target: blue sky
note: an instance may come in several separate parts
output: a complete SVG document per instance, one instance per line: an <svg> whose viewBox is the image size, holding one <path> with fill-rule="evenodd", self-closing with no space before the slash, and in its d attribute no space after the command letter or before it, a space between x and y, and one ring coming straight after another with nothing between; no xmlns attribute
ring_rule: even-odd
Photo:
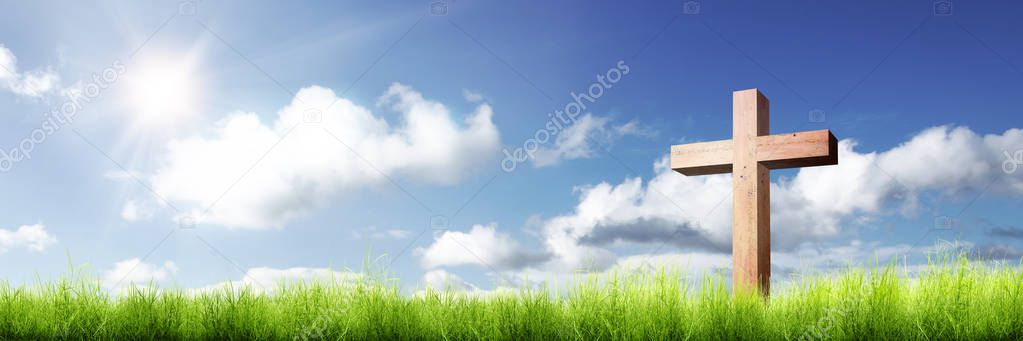
<svg viewBox="0 0 1023 341"><path fill-rule="evenodd" d="M695 273L729 267L730 181L728 175L688 178L667 169L663 160L671 144L730 138L732 91L756 87L770 98L772 133L827 129L843 140L839 166L773 172L772 201L775 281L793 272L904 254L914 264L941 240L959 240L972 252L1010 259L1023 256L1023 230L1017 208L1023 192L1023 172L1003 171L1007 158L1023 148L1023 122L1012 100L1023 86L1023 5L1009 1L953 2L949 13L933 1L885 2L727 1L623 3L617 2L422 2L267 4L204 0L192 2L19 3L0 13L0 112L0 147L9 155L29 138L32 151L1 174L0 277L19 284L56 276L83 264L110 288L151 280L163 285L198 289L228 281L270 286L277 278L306 278L359 269L367 259L400 277L407 291L448 282L469 290L486 290L533 281L563 282L576 270L599 272L651 263L686 265ZM595 85L602 95L510 173L501 168L502 158L544 129L550 116ZM67 102L76 103L72 122L46 121ZM601 84L596 75L619 73L617 82ZM58 129L32 135L47 124Z"/></svg>

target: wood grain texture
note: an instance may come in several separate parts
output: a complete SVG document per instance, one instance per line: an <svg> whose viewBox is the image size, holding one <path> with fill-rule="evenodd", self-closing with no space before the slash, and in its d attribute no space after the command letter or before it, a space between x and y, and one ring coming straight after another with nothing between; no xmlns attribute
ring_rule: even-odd
<svg viewBox="0 0 1023 341"><path fill-rule="evenodd" d="M769 112L767 99L755 89L734 92L733 97L733 167L733 286L740 290L760 289L765 295L769 292L770 266L770 235L769 224L770 220L769 185L770 177L769 168L759 163L757 157L758 137L767 135L769 131L768 118Z"/></svg>
<svg viewBox="0 0 1023 341"><path fill-rule="evenodd" d="M695 143L683 145L675 145L671 147L670 161L672 169L687 176L717 174L722 173L730 173L732 170L732 140L724 140L718 141Z"/></svg>
<svg viewBox="0 0 1023 341"><path fill-rule="evenodd" d="M834 165L838 163L837 139L829 130L825 130L769 135L769 101L756 88L733 92L733 139L671 146L670 163L672 169L687 176L729 173L733 173L733 285L736 290L758 290L765 295L769 294L770 276L770 169Z"/></svg>
<svg viewBox="0 0 1023 341"><path fill-rule="evenodd" d="M838 163L837 140L830 130L813 131L763 136L757 136L757 161L762 163L770 169L778 169L830 165L834 165ZM713 141L671 146L670 163L673 170L688 176L730 173L732 169L733 145L732 140Z"/></svg>
<svg viewBox="0 0 1023 341"><path fill-rule="evenodd" d="M762 136L758 138L757 151L758 161L771 169L777 169L831 165L835 165L838 161L837 140L829 130L814 131Z"/></svg>

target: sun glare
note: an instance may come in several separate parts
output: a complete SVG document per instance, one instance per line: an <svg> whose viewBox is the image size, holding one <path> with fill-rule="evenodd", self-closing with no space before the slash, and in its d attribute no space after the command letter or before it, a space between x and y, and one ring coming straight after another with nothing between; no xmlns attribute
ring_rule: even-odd
<svg viewBox="0 0 1023 341"><path fill-rule="evenodd" d="M125 77L128 84L128 102L131 115L137 125L147 128L172 128L188 121L197 116L197 97L200 85L195 76L196 72L193 64L185 61L164 60L147 60L140 63L136 66L129 65Z"/></svg>

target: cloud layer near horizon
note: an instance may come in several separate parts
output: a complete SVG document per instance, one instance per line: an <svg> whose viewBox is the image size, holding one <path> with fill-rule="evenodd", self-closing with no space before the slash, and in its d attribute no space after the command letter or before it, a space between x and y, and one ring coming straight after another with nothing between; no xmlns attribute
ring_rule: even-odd
<svg viewBox="0 0 1023 341"><path fill-rule="evenodd" d="M899 146L883 152L858 152L855 140L842 140L839 145L840 164L836 166L803 168L792 178L780 178L771 184L772 202L772 251L796 253L805 242L826 241L842 232L889 214L913 215L918 213L920 193L934 191L950 197L967 197L986 191L998 194L1023 195L1023 178L1006 174L1000 169L1004 152L1023 145L1023 129L1010 129L1001 134L978 135L967 127L938 126L924 130ZM510 269L538 269L543 271L600 270L618 263L612 247L631 244L664 245L654 253L681 250L711 254L725 254L730 251L731 229L731 175L685 177L670 170L666 156L654 163L655 177L645 181L641 177L629 178L617 184L603 183L578 187L579 199L574 211L543 220L541 236L546 257L528 263L502 259L504 255L534 252L525 250L507 234L491 229L482 234L476 226L469 234L458 234L462 245L493 245L486 248L475 248L472 256L465 256L465 248L441 247L455 233L440 235L424 256L424 265L473 264ZM444 264L436 259L459 259Z"/></svg>

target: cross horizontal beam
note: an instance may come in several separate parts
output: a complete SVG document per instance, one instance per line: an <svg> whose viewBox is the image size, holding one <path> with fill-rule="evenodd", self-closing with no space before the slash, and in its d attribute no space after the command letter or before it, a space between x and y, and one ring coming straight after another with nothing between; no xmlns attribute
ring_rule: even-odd
<svg viewBox="0 0 1023 341"><path fill-rule="evenodd" d="M830 130L813 131L760 136L756 137L757 142L756 153L757 161L770 169L780 169L815 166L834 165L838 164L837 140ZM688 176L731 173L733 161L732 139L672 146L670 159L671 169Z"/></svg>

